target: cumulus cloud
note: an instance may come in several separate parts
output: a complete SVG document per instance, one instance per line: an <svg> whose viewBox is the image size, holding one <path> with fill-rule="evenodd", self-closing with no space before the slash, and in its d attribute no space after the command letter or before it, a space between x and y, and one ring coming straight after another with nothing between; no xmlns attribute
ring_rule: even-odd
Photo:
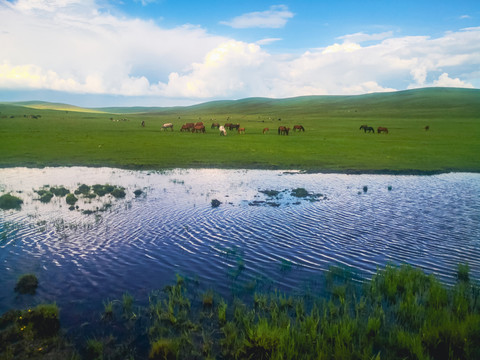
<svg viewBox="0 0 480 360"><path fill-rule="evenodd" d="M14 2L0 0L0 90L52 90L72 93L135 96L144 96L159 99L157 105L162 105L162 99L189 99L194 102L218 99L231 99L255 96L280 97L319 94L357 94L427 86L480 87L480 27L447 32L440 37L414 36L395 37L391 32L376 34L357 33L340 37L341 42L295 54L271 54L266 45L279 39L266 39L251 43L210 34L201 27L188 25L166 29L150 21L113 16L108 10L100 8L94 1L56 0L21 0Z"/></svg>
<svg viewBox="0 0 480 360"><path fill-rule="evenodd" d="M258 12L252 12L244 14L227 21L222 21L219 23L235 28L279 28L284 27L287 21L295 15L292 12L288 10L288 7L284 5L273 5L269 10Z"/></svg>

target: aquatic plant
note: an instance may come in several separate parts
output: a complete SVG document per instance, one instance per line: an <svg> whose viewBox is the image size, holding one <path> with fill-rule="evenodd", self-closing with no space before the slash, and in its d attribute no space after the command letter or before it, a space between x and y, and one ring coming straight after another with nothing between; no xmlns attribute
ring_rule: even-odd
<svg viewBox="0 0 480 360"><path fill-rule="evenodd" d="M138 197L144 192L142 190L138 189L137 188L134 192L134 194L137 198Z"/></svg>
<svg viewBox="0 0 480 360"><path fill-rule="evenodd" d="M9 210L13 209L18 210L20 209L22 204L23 204L23 200L19 198L8 193L1 196L0 197L0 209L5 210Z"/></svg>
<svg viewBox="0 0 480 360"><path fill-rule="evenodd" d="M66 196L66 203L69 205L74 206L75 204L78 200L78 199L74 194L70 193Z"/></svg>
<svg viewBox="0 0 480 360"><path fill-rule="evenodd" d="M74 192L75 195L87 195L90 191L91 187L85 184L81 184Z"/></svg>
<svg viewBox="0 0 480 360"><path fill-rule="evenodd" d="M216 199L212 199L211 202L211 206L214 207L218 207L222 204L221 203L220 201Z"/></svg>
<svg viewBox="0 0 480 360"><path fill-rule="evenodd" d="M111 193L112 196L118 199L120 198L124 198L126 195L125 190L122 188L116 187Z"/></svg>
<svg viewBox="0 0 480 360"><path fill-rule="evenodd" d="M49 191L45 191L40 194L40 192L39 191L40 198L40 202L45 203L49 203L52 198L53 198L54 194Z"/></svg>
<svg viewBox="0 0 480 360"><path fill-rule="evenodd" d="M93 339L88 339L86 343L86 358L90 360L102 360L103 358L104 349L104 345L102 341L92 338Z"/></svg>
<svg viewBox="0 0 480 360"><path fill-rule="evenodd" d="M132 312L133 308L134 297L130 294L127 292L122 295L122 305L125 316L129 316Z"/></svg>
<svg viewBox="0 0 480 360"><path fill-rule="evenodd" d="M65 196L70 193L70 191L64 187L62 186L58 187L51 187L50 190L51 193L58 197L62 197Z"/></svg>
<svg viewBox="0 0 480 360"><path fill-rule="evenodd" d="M149 355L149 359L160 360L172 360L177 359L177 354L179 349L179 345L178 340L174 339L163 338L157 340L151 345L151 349Z"/></svg>
<svg viewBox="0 0 480 360"><path fill-rule="evenodd" d="M35 294L36 290L38 286L38 280L35 274L24 274L18 280L14 290L17 292L21 294L31 294L31 295Z"/></svg>
<svg viewBox="0 0 480 360"><path fill-rule="evenodd" d="M368 186L363 186L363 192L366 193L367 193L368 190Z"/></svg>

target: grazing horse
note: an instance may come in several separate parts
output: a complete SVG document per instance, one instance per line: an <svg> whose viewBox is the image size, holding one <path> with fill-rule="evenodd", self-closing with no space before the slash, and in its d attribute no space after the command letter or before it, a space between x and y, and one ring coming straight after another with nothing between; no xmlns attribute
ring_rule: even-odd
<svg viewBox="0 0 480 360"><path fill-rule="evenodd" d="M216 129L214 128L219 129L220 126L219 123L212 123L211 128L212 129Z"/></svg>
<svg viewBox="0 0 480 360"><path fill-rule="evenodd" d="M290 128L284 126L280 126L278 129L278 135L288 135L288 134L290 130Z"/></svg>
<svg viewBox="0 0 480 360"><path fill-rule="evenodd" d="M195 125L194 130L191 132L199 133L197 132L205 133L205 126L203 125Z"/></svg>
<svg viewBox="0 0 480 360"><path fill-rule="evenodd" d="M203 122L197 122L196 121L195 126L203 126L204 125Z"/></svg>
<svg viewBox="0 0 480 360"><path fill-rule="evenodd" d="M266 134L264 133L269 132L269 128L264 128L263 130L263 134Z"/></svg>
<svg viewBox="0 0 480 360"><path fill-rule="evenodd" d="M301 125L294 125L293 130L295 132L297 130L305 132L305 130L303 126Z"/></svg>
<svg viewBox="0 0 480 360"><path fill-rule="evenodd" d="M236 129L238 132L238 130L240 126L239 124L230 124L229 128L232 132L233 129Z"/></svg>
<svg viewBox="0 0 480 360"><path fill-rule="evenodd" d="M424 130L427 131L429 130L429 126L427 126L429 125L425 126Z"/></svg>
<svg viewBox="0 0 480 360"><path fill-rule="evenodd" d="M226 129L230 129L230 126L233 124L231 123L225 123L224 128Z"/></svg>
<svg viewBox="0 0 480 360"><path fill-rule="evenodd" d="M193 132L195 124L193 123L187 123L183 125L182 125L181 129L179 130L183 132L184 131L191 131Z"/></svg>
<svg viewBox="0 0 480 360"><path fill-rule="evenodd" d="M366 125L361 125L359 129L359 130L363 129L365 133L368 132L375 133L375 132L374 128Z"/></svg>
<svg viewBox="0 0 480 360"><path fill-rule="evenodd" d="M238 128L238 133L241 134L243 134L241 133L245 134L245 128Z"/></svg>
<svg viewBox="0 0 480 360"><path fill-rule="evenodd" d="M388 134L388 129L384 127L378 127L377 132L379 135L382 131L383 132L387 134Z"/></svg>
<svg viewBox="0 0 480 360"><path fill-rule="evenodd" d="M224 126L219 126L220 136L226 136L227 134L226 130Z"/></svg>
<svg viewBox="0 0 480 360"><path fill-rule="evenodd" d="M162 125L162 130L165 130L169 128L170 128L172 132L173 130L173 124L171 123L166 123Z"/></svg>

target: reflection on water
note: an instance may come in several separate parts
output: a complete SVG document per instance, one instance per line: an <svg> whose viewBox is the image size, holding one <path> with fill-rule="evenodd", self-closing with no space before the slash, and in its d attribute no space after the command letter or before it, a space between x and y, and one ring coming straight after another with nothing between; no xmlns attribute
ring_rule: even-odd
<svg viewBox="0 0 480 360"><path fill-rule="evenodd" d="M126 290L138 299L147 297L150 291L170 283L176 273L184 274L224 294L230 294L234 282L240 279L246 286L298 290L319 278L322 271L334 264L349 265L366 277L388 262L413 264L438 275L443 281L452 282L458 262L469 262L472 278L480 279L480 175L459 173L430 176L397 176L284 173L280 171L238 170L175 170L163 172L133 171L104 168L54 168L36 169L0 169L0 193L10 192L24 200L22 211L0 211L0 311L23 305L25 301L55 301L61 306L76 304L100 304L107 298L120 297ZM108 184L126 187L127 197L114 201L107 211L87 215L69 210L64 198L53 198L49 204L40 204L34 191L44 186L64 186L71 190L81 185ZM37 274L40 284L34 300L17 297L13 291L18 275L29 272ZM291 190L302 188L318 197L295 197ZM95 208L107 200L83 200L81 206ZM213 198L222 202L218 208L210 206ZM144 191L138 198L133 193L137 188Z"/></svg>

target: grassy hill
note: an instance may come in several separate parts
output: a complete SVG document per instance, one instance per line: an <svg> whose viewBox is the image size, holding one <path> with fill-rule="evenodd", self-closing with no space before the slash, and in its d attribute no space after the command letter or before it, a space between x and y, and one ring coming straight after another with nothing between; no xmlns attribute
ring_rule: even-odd
<svg viewBox="0 0 480 360"><path fill-rule="evenodd" d="M0 103L0 134L5 141L0 142L0 166L35 166L80 165L159 169L181 167L301 169L309 171L423 173L447 171L480 171L480 89L426 88L405 91L354 96L310 96L282 99L252 98L238 100L209 102L188 107L150 108L107 108L85 109L66 105L34 102L20 103ZM209 129L213 121L223 124L227 122L239 123L247 129L245 135L230 131L226 137L220 137L217 130ZM207 130L205 134L179 132L182 123L204 121ZM302 124L307 131L283 136L277 134L278 125L290 127L296 124ZM389 134L367 134L358 129L363 124L388 127ZM168 122L174 123L174 132L162 131L161 125ZM266 126L271 130L266 135L261 132ZM146 127L139 126L144 120ZM423 130L428 124L430 131Z"/></svg>

